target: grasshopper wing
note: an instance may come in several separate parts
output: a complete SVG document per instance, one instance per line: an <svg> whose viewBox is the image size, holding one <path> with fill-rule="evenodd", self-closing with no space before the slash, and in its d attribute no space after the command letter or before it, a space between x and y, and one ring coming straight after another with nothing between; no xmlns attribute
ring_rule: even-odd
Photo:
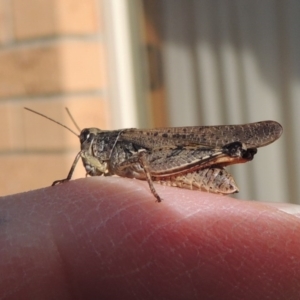
<svg viewBox="0 0 300 300"><path fill-rule="evenodd" d="M241 142L248 148L256 148L265 146L277 140L282 135L282 126L278 123L274 121L264 121L260 122L252 123L241 125L230 125L208 126L182 127L176 127L152 129L129 129L122 132L120 139L128 141L149 149L161 147L201 145L209 147L221 147L227 144L235 142Z"/></svg>

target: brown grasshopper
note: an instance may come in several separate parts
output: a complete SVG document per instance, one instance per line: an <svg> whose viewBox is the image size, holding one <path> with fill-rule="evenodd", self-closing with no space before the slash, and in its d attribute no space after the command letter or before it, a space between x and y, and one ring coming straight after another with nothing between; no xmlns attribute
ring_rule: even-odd
<svg viewBox="0 0 300 300"><path fill-rule="evenodd" d="M79 136L72 130L66 126L38 112L25 108L30 111L46 118L64 127L80 138L81 149L74 161L66 179L54 181L52 186L70 180L80 157L86 170L86 175L95 176L110 176L115 175L143 180L147 180L151 191L159 203L161 199L156 191L153 182L171 186L175 186L183 188L203 190L215 193L226 194L237 193L238 189L231 175L226 171L225 166L251 161L257 152L257 148L265 146L277 140L282 133L282 126L274 121L265 121L240 125L203 126L148 129L137 129L133 128L109 131L96 128L87 128L82 130Z"/></svg>

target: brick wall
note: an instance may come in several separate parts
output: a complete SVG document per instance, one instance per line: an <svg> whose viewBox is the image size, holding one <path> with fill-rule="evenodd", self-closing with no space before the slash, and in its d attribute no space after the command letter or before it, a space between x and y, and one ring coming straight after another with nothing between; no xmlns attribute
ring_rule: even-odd
<svg viewBox="0 0 300 300"><path fill-rule="evenodd" d="M24 106L34 109L65 124L76 130L63 108L68 107L81 128L88 127L98 127L104 129L110 128L109 109L107 96L107 78L105 44L105 35L103 30L101 1L87 0L9 0L0 0L0 163L1 167L0 178L0 196L48 186L55 180L65 178L79 148L79 139L63 128L45 119L24 110ZM76 170L75 178L84 176L85 172L81 164Z"/></svg>

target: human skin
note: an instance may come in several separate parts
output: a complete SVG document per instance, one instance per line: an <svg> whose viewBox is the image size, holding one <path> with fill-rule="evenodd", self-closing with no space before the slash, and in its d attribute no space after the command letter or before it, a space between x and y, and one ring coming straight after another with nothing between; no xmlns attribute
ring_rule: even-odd
<svg viewBox="0 0 300 300"><path fill-rule="evenodd" d="M290 213L286 213L274 206L251 201L236 200L225 196L155 185L159 194L164 200L158 204L145 182L117 177L105 178L94 177L72 181L57 186L0 198L0 299L252 299L300 299L300 219L295 206L281 205L280 209L290 208Z"/></svg>

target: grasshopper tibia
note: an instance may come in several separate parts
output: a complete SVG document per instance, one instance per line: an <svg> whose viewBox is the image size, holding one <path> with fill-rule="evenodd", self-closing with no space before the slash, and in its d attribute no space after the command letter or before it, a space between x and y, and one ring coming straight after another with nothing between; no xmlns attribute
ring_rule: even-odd
<svg viewBox="0 0 300 300"><path fill-rule="evenodd" d="M151 176L151 173L150 173L148 164L145 156L146 154L146 152L144 151L140 151L139 153L138 151L139 162L141 166L144 170L146 177L146 179L149 185L150 190L157 200L157 202L161 202L162 200L155 189L153 183Z"/></svg>
<svg viewBox="0 0 300 300"><path fill-rule="evenodd" d="M81 156L81 150L76 156L69 172L67 178L61 180L57 180L52 183L52 186L71 180L73 173L78 162L79 158L81 158L82 154Z"/></svg>

